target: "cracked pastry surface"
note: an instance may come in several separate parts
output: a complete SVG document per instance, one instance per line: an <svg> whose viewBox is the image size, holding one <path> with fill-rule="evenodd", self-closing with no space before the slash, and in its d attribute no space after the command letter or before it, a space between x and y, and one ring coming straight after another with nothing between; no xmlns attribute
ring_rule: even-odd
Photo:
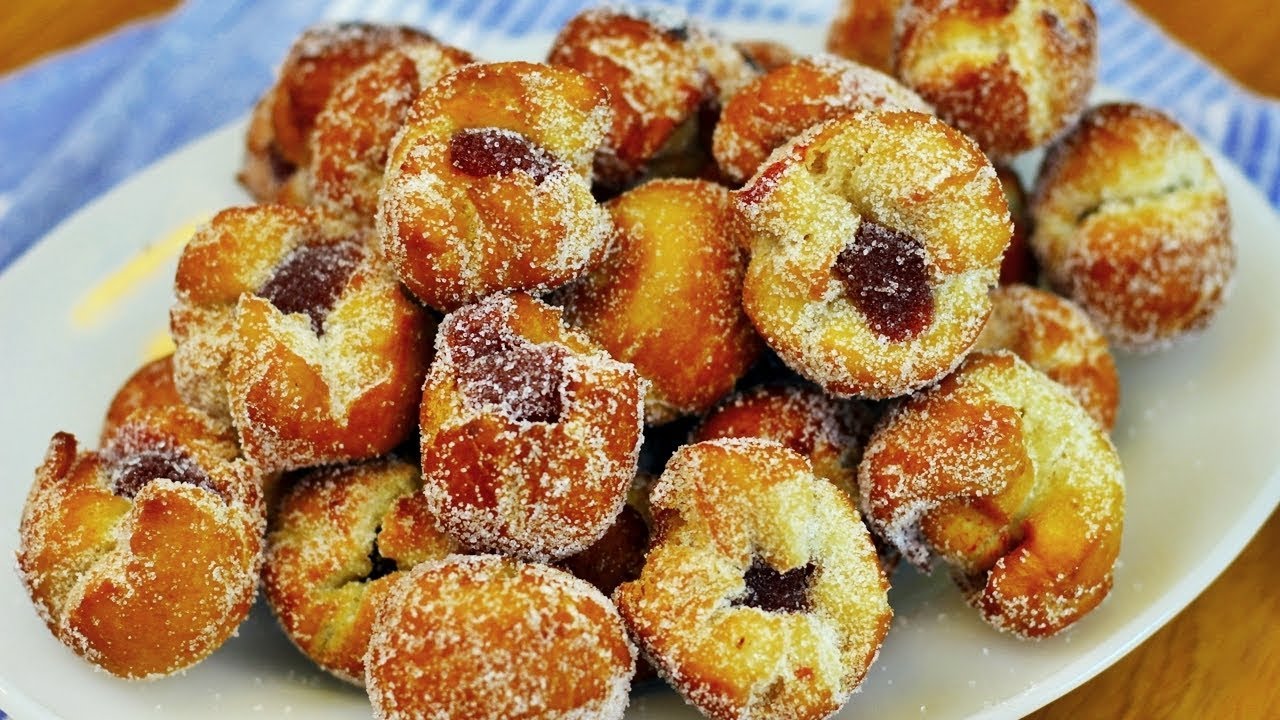
<svg viewBox="0 0 1280 720"><path fill-rule="evenodd" d="M247 617L255 595L260 571L265 513L258 469L241 458L231 428L183 405L138 410L108 431L99 450L82 450L71 433L55 433L23 507L17 555L18 575L50 631L63 643L90 662L116 676L135 679L157 678L191 667L221 646Z"/></svg>
<svg viewBox="0 0 1280 720"><path fill-rule="evenodd" d="M1208 326L1226 300L1235 271L1236 255L1225 188L1197 139L1161 112L1132 103L1111 103L1091 108L1073 129L1048 149L1030 201L1034 227L1030 242L1050 286L1081 305L1112 343L1129 350L1151 350L1165 347L1178 338Z"/></svg>
<svg viewBox="0 0 1280 720"><path fill-rule="evenodd" d="M319 666L343 680L362 686L365 679L364 657L378 607L395 581L420 563L439 560L461 549L437 527L421 494L420 470L412 464L389 456L357 464L309 470L284 491L269 525L262 578L265 597L289 639Z"/></svg>
<svg viewBox="0 0 1280 720"><path fill-rule="evenodd" d="M637 468L646 384L630 364L618 362L581 332L566 327L559 311L524 293L497 295L449 314L442 323L436 346L436 359L423 386L420 420L424 495L441 528L465 546L483 551L497 551L539 561L559 559L584 549L604 534L619 513Z"/></svg>
<svg viewBox="0 0 1280 720"><path fill-rule="evenodd" d="M887 584L869 536L850 500L831 483L814 476L806 459L774 442L756 439L720 439L684 446L673 457L650 495L655 537L639 579L619 586L613 596L633 636L661 674L697 709L711 718L824 718L839 709L859 684L887 632L891 613L887 600Z"/></svg>
<svg viewBox="0 0 1280 720"><path fill-rule="evenodd" d="M992 626L1025 638L1045 637L1061 631L1095 608L1109 593L1122 535L1125 488L1118 454L1104 431L1062 387L1008 351L974 352L956 372L892 410L870 439L858 471L863 511L875 531L917 566L928 568L934 556L946 561L969 601Z"/></svg>

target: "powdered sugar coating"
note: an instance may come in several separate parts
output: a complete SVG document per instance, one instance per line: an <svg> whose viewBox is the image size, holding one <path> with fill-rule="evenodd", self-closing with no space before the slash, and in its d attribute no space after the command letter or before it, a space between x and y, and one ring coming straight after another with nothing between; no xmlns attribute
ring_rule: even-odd
<svg viewBox="0 0 1280 720"><path fill-rule="evenodd" d="M719 103L722 92L726 100L752 73L743 55L672 9L653 10L618 6L588 9L571 19L557 36L547 57L550 64L577 69L607 87L613 112L612 123L595 160L595 181L611 188L622 187L639 177L647 164L697 112L703 102Z"/></svg>
<svg viewBox="0 0 1280 720"><path fill-rule="evenodd" d="M895 75L936 107L939 115L976 140L993 157L1009 157L1044 144L1072 123L1083 108L1097 75L1097 22L1086 0L1023 0L1007 3L993 3L980 0L906 0L899 11L894 58Z"/></svg>
<svg viewBox="0 0 1280 720"><path fill-rule="evenodd" d="M432 325L425 312L404 296L394 276L370 242L371 237L312 209L267 205L224 210L197 232L182 253L175 282L176 302L169 317L176 344L175 380L182 397L196 407L232 418L247 454L269 471L376 456L393 448L411 432L419 385L427 364ZM285 313L259 294L286 260L304 246L341 244L355 249L319 259L353 265L340 274L316 267L316 273L338 277L343 283L318 330L308 312Z"/></svg>
<svg viewBox="0 0 1280 720"><path fill-rule="evenodd" d="M704 412L727 393L752 364L762 345L741 306L742 280L746 266L741 230L728 189L703 180L671 179L646 182L606 204L616 227L609 254L601 265L557 296L570 323L581 328L616 358L633 364L651 385L645 403L646 423L659 425L680 416Z"/></svg>
<svg viewBox="0 0 1280 720"><path fill-rule="evenodd" d="M42 618L56 637L82 657L116 676L138 679L160 677L192 666L217 649L247 617L258 584L265 517L258 468L239 458L232 429L184 406L140 409L108 432L101 451L79 451L73 435L56 433L23 508L17 555L17 572ZM146 453L172 458L182 466L139 485L128 498L113 490L120 471ZM169 474L203 478L199 485L169 479Z"/></svg>
<svg viewBox="0 0 1280 720"><path fill-rule="evenodd" d="M837 118L811 128L777 150L735 197L752 235L752 254L744 286L744 307L765 340L789 366L833 395L883 398L904 394L941 378L958 364L981 330L989 311L988 289L994 285L1000 257L1012 233L1006 201L991 164L973 142L932 116L910 111L868 110ZM845 286L833 269L840 254L853 239L864 219L916 239L923 245L933 303L933 322L909 339L896 343L875 330L852 303Z"/></svg>
<svg viewBox="0 0 1280 720"><path fill-rule="evenodd" d="M631 365L617 362L585 336L564 326L558 311L522 293L496 296L453 312L443 322L437 340L435 361L424 384L420 419L424 496L443 529L465 546L541 560L564 557L588 546L605 532L621 508L637 466L646 384ZM534 385L559 396L555 417L529 417L528 407L543 407L543 400L527 394ZM473 364L485 368L485 375L473 372Z"/></svg>
<svg viewBox="0 0 1280 720"><path fill-rule="evenodd" d="M812 125L848 112L876 108L913 110L928 113L933 112L930 105L891 77L869 67L831 55L815 55L798 59L754 80L726 104L713 135L713 153L720 168L730 180L740 183L751 177L772 151Z"/></svg>
<svg viewBox="0 0 1280 720"><path fill-rule="evenodd" d="M554 720L616 720L624 715L636 654L614 606L591 585L562 571L505 557L489 556L453 557L419 566L399 580L382 602L366 656L367 684L375 718L449 718Z"/></svg>
<svg viewBox="0 0 1280 720"><path fill-rule="evenodd" d="M438 560L460 550L435 524L422 499L419 470L413 465L391 457L363 463L315 470L297 478L281 499L268 531L263 579L264 594L289 639L319 666L346 681L363 686L365 676L363 661L378 605L396 580L420 563Z"/></svg>
<svg viewBox="0 0 1280 720"><path fill-rule="evenodd" d="M1120 399L1119 376L1107 342L1080 307L1068 300L1052 293L1021 284L999 286L992 291L993 312L975 346L976 350L1006 349L1015 353L1034 368L1063 385L1103 428L1110 431L1113 426Z"/></svg>
<svg viewBox="0 0 1280 720"><path fill-rule="evenodd" d="M612 119L607 90L575 70L523 62L465 66L450 73L419 95L392 145L379 198L377 228L386 255L406 286L427 305L446 311L504 289L547 290L568 282L602 259L611 227L607 216L590 193L590 162ZM537 179L522 171L475 176L458 171L451 162L450 146L455 135L475 128L514 134L557 159L559 169Z"/></svg>
<svg viewBox="0 0 1280 720"><path fill-rule="evenodd" d="M434 41L421 31L404 26L360 22L320 23L308 28L296 39L278 72L275 84L266 91L255 107L246 139L246 154L238 179L260 203L276 201L305 204L310 201L310 174L308 170L312 151L312 132L318 116L336 89L347 76L389 49Z"/></svg>
<svg viewBox="0 0 1280 720"><path fill-rule="evenodd" d="M447 72L475 60L469 53L422 37L388 51L355 71L335 88L324 108L316 118L311 140L312 151L309 172L312 201L355 224L372 226L377 206L377 199L392 140L401 127L411 105L421 90L432 85Z"/></svg>
<svg viewBox="0 0 1280 720"><path fill-rule="evenodd" d="M926 568L934 555L951 564L969 600L993 626L1023 637L1043 637L1060 631L1094 608L1108 593L1123 526L1124 481L1118 454L1102 429L1064 389L1007 351L976 352L941 384L920 393L891 412L872 437L858 471L863 510L878 534L900 549L908 560Z"/></svg>
<svg viewBox="0 0 1280 720"><path fill-rule="evenodd" d="M1210 324L1229 294L1237 260L1225 188L1197 140L1167 115L1129 102L1095 106L1046 155L1032 196L1031 211L1034 224L1031 245L1051 286L1081 305L1112 343L1131 350L1155 350Z"/></svg>
<svg viewBox="0 0 1280 720"><path fill-rule="evenodd" d="M890 621L886 582L868 536L847 496L812 474L807 460L774 442L756 439L721 439L684 446L672 459L650 495L656 535L640 579L619 586L613 595L630 630L660 672L697 709L712 718L823 718L836 711L855 689L877 653ZM776 612L733 602L746 592L745 573L760 562L780 573L806 567L808 610Z"/></svg>

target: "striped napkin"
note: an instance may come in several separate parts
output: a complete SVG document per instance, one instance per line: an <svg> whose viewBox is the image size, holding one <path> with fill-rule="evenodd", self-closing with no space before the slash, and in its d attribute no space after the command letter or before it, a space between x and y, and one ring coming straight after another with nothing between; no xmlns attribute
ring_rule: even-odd
<svg viewBox="0 0 1280 720"><path fill-rule="evenodd" d="M361 18L402 22L419 26L462 47L480 40L553 32L590 0L378 0L331 0L326 3L261 3L248 0L192 0L168 17L122 30L94 44L54 57L0 81L0 190L0 271L69 214L140 169L191 140L243 115L270 81L290 42L304 27L316 21ZM1101 24L1101 81L1145 103L1164 108L1238 164L1275 205L1280 205L1280 102L1249 93L1162 33L1154 24L1121 0L1092 0ZM836 0L666 0L708 20L812 24L828 22Z"/></svg>

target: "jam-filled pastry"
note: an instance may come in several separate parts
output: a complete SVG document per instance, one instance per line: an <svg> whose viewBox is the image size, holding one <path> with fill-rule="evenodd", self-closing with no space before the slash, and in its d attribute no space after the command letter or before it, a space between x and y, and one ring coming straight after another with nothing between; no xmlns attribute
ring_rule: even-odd
<svg viewBox="0 0 1280 720"><path fill-rule="evenodd" d="M1008 351L974 352L954 374L896 407L877 429L865 451L858 473L864 513L872 527L914 564L926 568L935 556L949 564L969 603L993 626L1022 637L1043 637L1062 631L1098 605L1108 595L1122 534L1125 489L1119 457L1107 434L1062 387Z"/></svg>
<svg viewBox="0 0 1280 720"><path fill-rule="evenodd" d="M1091 416L1108 432L1113 428L1120 398L1119 379L1113 356L1105 339L1083 310L1070 301L1052 293L1022 284L1001 285L992 291L993 311L975 346L976 350L1004 349L1015 353L1033 367L1064 386Z"/></svg>
<svg viewBox="0 0 1280 720"><path fill-rule="evenodd" d="M889 76L869 67L831 55L816 55L798 59L756 79L730 100L723 110L712 137L712 150L719 168L730 181L740 184L752 176L772 151L806 129L821 122L853 111L876 108L913 110L928 113L933 110L921 98Z"/></svg>
<svg viewBox="0 0 1280 720"><path fill-rule="evenodd" d="M183 404L174 380L173 367L173 353L147 362L134 372L116 392L109 404L104 421L101 436L105 438L119 425L137 410L144 408L157 408Z"/></svg>
<svg viewBox="0 0 1280 720"><path fill-rule="evenodd" d="M1144 351L1166 347L1176 339L1207 327L1225 302L1235 273L1236 257L1226 190L1210 159L1195 138L1165 114L1130 102L1096 106L1046 153L1032 196L1031 213L1035 224L1030 242L1050 287L1079 303L1113 344L1126 349Z"/></svg>
<svg viewBox="0 0 1280 720"><path fill-rule="evenodd" d="M386 254L407 287L425 303L444 312L502 290L548 290L567 283L602 259L611 228L607 213L597 205L590 189L590 164L612 118L608 92L594 80L572 69L524 62L467 65L448 74L418 96L394 142L379 197L377 228Z"/></svg>
<svg viewBox="0 0 1280 720"><path fill-rule="evenodd" d="M570 720L581 719L620 720L627 706L636 652L612 603L591 585L557 569L501 556L454 556L439 562L419 565L394 584L379 608L366 660L366 681L375 719L464 718L479 720Z"/></svg>
<svg viewBox="0 0 1280 720"><path fill-rule="evenodd" d="M454 69L476 61L465 51L435 41L419 40L391 49L356 70L336 87L322 110L314 120L309 168L310 194L313 202L356 224L372 225L392 140L402 125L411 105L420 92Z"/></svg>
<svg viewBox="0 0 1280 720"><path fill-rule="evenodd" d="M887 73L892 71L895 21L904 0L841 0L826 37L826 49L830 52Z"/></svg>
<svg viewBox="0 0 1280 720"><path fill-rule="evenodd" d="M991 163L972 141L933 116L911 111L870 110L840 117L812 128L778 150L736 196L752 236L752 254L744 286L744 307L765 340L789 366L833 395L884 398L901 395L938 380L957 365L977 338L990 311L989 288L995 285L1000 259L1011 233L1007 202Z"/></svg>
<svg viewBox="0 0 1280 720"><path fill-rule="evenodd" d="M197 232L180 256L176 278L176 302L171 311L171 328L176 342L175 379L184 400L208 412L232 418L245 452L268 472L373 457L387 452L412 435L420 386L429 358L433 321L425 311L408 298L374 246L370 233L353 229L315 209L264 205L223 210Z"/></svg>
<svg viewBox="0 0 1280 720"><path fill-rule="evenodd" d="M465 547L541 560L559 559L582 550L602 536L620 511L637 468L646 384L631 365L617 361L583 334L565 326L558 311L525 293L498 295L450 313L442 323L436 342L436 357L423 387L420 423L424 494L441 527Z"/></svg>
<svg viewBox="0 0 1280 720"><path fill-rule="evenodd" d="M1095 81L1097 64L1097 21L1087 0L1019 0L1015 2L954 2L950 0L906 0L900 12L894 52L895 75L934 106L939 116L976 140L987 154L1002 159L1043 145L1070 125L1083 109Z"/></svg>
<svg viewBox="0 0 1280 720"><path fill-rule="evenodd" d="M700 121L699 115L704 106L718 107L756 73L744 55L729 44L719 40L678 12L650 12L628 9L594 8L577 15L564 26L552 45L547 62L581 71L607 87L613 112L612 123L595 160L594 180L608 188L620 189L641 176L647 165L687 127Z"/></svg>
<svg viewBox="0 0 1280 720"><path fill-rule="evenodd" d="M728 189L703 180L667 179L647 182L623 194L606 204L616 228L610 253L602 264L555 298L563 304L566 320L583 330L620 361L632 363L650 385L645 404L646 423L659 424L684 415L703 413L729 392L754 361L762 345L741 306L742 280L746 267L740 227Z"/></svg>
<svg viewBox="0 0 1280 720"><path fill-rule="evenodd" d="M364 657L379 605L395 581L421 562L440 560L460 549L437 528L421 494L420 471L415 465L390 457L355 464L311 470L297 478L282 497L269 525L262 578L265 596L289 639L319 666L340 678L361 686L365 679Z"/></svg>
<svg viewBox="0 0 1280 720"><path fill-rule="evenodd" d="M220 647L247 617L258 583L265 519L259 474L254 465L241 459L231 428L183 405L141 409L109 429L100 450L80 450L74 435L55 433L23 508L19 531L18 574L42 619L58 639L88 661L116 676L141 680L167 675L195 665Z"/></svg>
<svg viewBox="0 0 1280 720"><path fill-rule="evenodd" d="M278 73L277 79L255 106L246 137L246 152L238 179L256 200L262 202L277 201L304 204L309 201L309 183L305 169L311 159L311 136L317 117L340 82L351 73L391 48L416 43L435 43L430 37L413 28L361 22L319 24L307 29L295 40Z"/></svg>
<svg viewBox="0 0 1280 720"><path fill-rule="evenodd" d="M631 633L659 671L692 705L710 718L826 718L842 706L861 681L885 637L891 617L886 582L869 535L847 495L813 473L807 460L776 442L756 439L719 439L682 447L672 458L650 495L655 537L639 579L619 586L613 597Z"/></svg>

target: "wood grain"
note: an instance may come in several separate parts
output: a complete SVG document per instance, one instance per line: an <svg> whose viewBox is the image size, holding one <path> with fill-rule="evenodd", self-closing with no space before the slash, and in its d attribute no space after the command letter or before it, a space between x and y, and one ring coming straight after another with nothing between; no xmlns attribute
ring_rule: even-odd
<svg viewBox="0 0 1280 720"><path fill-rule="evenodd" d="M1085 718L1280 718L1280 573L1276 570L1273 551L1280 546L1280 515L1273 515L1239 558L1203 595L1149 640L1092 681L1030 716L1037 720ZM1274 59L1280 45L1280 26L1272 0L1236 0L1206 4L1198 0L1134 0L1135 4L1189 46L1236 77L1241 83L1263 93L1280 97L1280 64ZM0 72L104 33L132 19L148 16L174 6L174 0L119 0L115 2L88 2L84 0L8 0L0 19Z"/></svg>

